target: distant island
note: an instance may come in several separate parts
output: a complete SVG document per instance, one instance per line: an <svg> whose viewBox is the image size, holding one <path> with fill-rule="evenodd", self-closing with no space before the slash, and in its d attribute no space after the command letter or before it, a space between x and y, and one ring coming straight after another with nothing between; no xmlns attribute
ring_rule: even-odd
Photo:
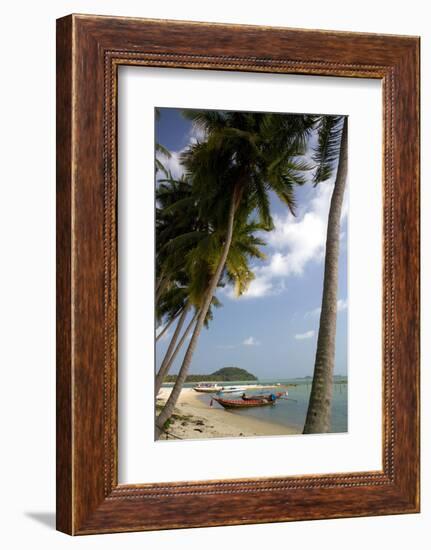
<svg viewBox="0 0 431 550"><path fill-rule="evenodd" d="M191 374L186 377L186 382L221 381L257 381L258 379L256 376L243 369L235 367L224 367L210 374ZM163 382L172 383L176 381L177 375L168 375Z"/></svg>

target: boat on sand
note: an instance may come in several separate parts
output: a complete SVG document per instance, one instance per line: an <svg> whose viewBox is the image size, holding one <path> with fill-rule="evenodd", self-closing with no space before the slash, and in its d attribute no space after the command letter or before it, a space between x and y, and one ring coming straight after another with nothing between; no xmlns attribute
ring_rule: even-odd
<svg viewBox="0 0 431 550"><path fill-rule="evenodd" d="M221 391L222 390L222 386L212 383L214 384L206 383L201 383L193 387L194 391L201 393L216 393Z"/></svg>
<svg viewBox="0 0 431 550"><path fill-rule="evenodd" d="M247 386L224 386L214 383L201 383L196 386L192 387L196 392L207 393L237 393L245 391L247 388Z"/></svg>
<svg viewBox="0 0 431 550"><path fill-rule="evenodd" d="M220 393L237 393L245 391L247 388L247 386L222 386L222 388L220 391Z"/></svg>

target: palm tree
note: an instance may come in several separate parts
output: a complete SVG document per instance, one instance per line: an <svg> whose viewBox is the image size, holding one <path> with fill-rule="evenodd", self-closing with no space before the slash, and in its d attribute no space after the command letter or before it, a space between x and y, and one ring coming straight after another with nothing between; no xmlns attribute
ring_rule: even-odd
<svg viewBox="0 0 431 550"><path fill-rule="evenodd" d="M333 373L334 369L337 309L338 266L341 214L347 175L347 117L341 116L323 116L318 124L319 136L319 142L314 158L319 163L314 180L316 184L331 177L333 170L337 166L336 176L329 210L326 243L323 293L313 379L307 415L303 433L324 433L330 431L331 408L333 385Z"/></svg>
<svg viewBox="0 0 431 550"><path fill-rule="evenodd" d="M234 235L236 218L244 220L254 210L258 211L261 224L268 230L273 228L268 191L272 190L294 213L294 186L306 182L302 173L310 167L298 158L304 154L306 140L315 122L315 117L303 115L285 115L212 111L185 111L186 116L206 132L207 138L205 142L192 145L183 156L182 161L192 185L198 207L203 218L210 219L212 224L222 237L222 245L219 250L188 348L184 356L182 366L167 402L157 419L157 427L160 431L172 414L188 372L195 349L210 305L226 264Z"/></svg>
<svg viewBox="0 0 431 550"><path fill-rule="evenodd" d="M156 271L158 275L156 289L156 318L159 322L166 321L165 327L159 336L178 318L176 327L156 377L155 384L155 395L159 391L164 379L187 338L196 320L203 294L206 289L208 267L205 262L194 262L196 273L191 277L187 269L187 259L194 247L205 245L208 232L207 223L198 217L194 199L191 195L191 188L185 177L175 180L169 172L168 178L160 180L156 193L157 216L156 225ZM193 306L195 311L183 334L178 342L185 321ZM206 325L213 316L209 309L205 322ZM219 307L220 302L214 296L212 306Z"/></svg>
<svg viewBox="0 0 431 550"><path fill-rule="evenodd" d="M169 356L172 352L179 336L183 325L190 310L190 304L187 298L187 289L177 286L172 286L166 293L162 295L160 300L156 308L156 318L166 319L165 327L156 339L156 343L162 333L165 332L167 327L172 325L175 320L177 322L175 329L165 356Z"/></svg>
<svg viewBox="0 0 431 550"><path fill-rule="evenodd" d="M214 250L222 245L222 240L217 233L205 233L201 230L180 235L170 240L167 246L171 249L176 250L177 254L189 266L190 276L186 275L183 264L183 274L171 273L171 287L164 292L157 303L156 315L159 320L167 319L165 326L156 339L160 338L173 323L178 318L177 324L155 380L155 395L157 395L166 376L189 334L196 320L202 299L202 295L205 294L211 268L207 263L217 261L217 255ZM227 280L233 285L236 296L241 296L247 289L254 276L249 266L249 260L264 259L265 255L259 249L266 243L255 234L263 231L265 227L253 220L238 227L234 235L226 264L225 275ZM195 311L178 343L177 342L186 319L194 304ZM218 299L214 296L211 304L217 308L221 305ZM212 315L209 311L206 320L206 325L211 320ZM172 185L177 185L178 181L172 181ZM192 277L193 284L189 283Z"/></svg>
<svg viewBox="0 0 431 550"><path fill-rule="evenodd" d="M216 233L205 235L201 233L198 238L199 240L193 249L189 250L185 247L186 242L179 236L169 244L176 247L178 241L178 246L183 252L190 270L190 277L193 281L185 291L188 296L188 304L194 304L195 312L191 319L178 344L176 343L188 311L184 310L180 317L175 331L159 370L156 376L155 391L156 396L164 380L196 321L211 275L211 265L218 257L214 251L217 246L222 246L222 241ZM223 275L219 286L224 286L224 278L233 285L236 296L242 295L247 289L254 276L249 266L249 261L257 259L264 259L265 257L260 248L265 245L264 241L254 233L263 231L263 226L254 220L240 227L235 231ZM207 327L212 318L211 308L207 314L205 324ZM220 303L217 297L213 295L212 306L220 307Z"/></svg>
<svg viewBox="0 0 431 550"><path fill-rule="evenodd" d="M177 328L168 348L155 379L155 396L159 392L165 378L169 373L171 367L192 329L197 319L198 311L195 312L177 344L177 340L183 325L188 310L184 310L184 318L179 321Z"/></svg>
<svg viewBox="0 0 431 550"><path fill-rule="evenodd" d="M167 332L171 326L178 317L182 312L182 310L179 310L173 313L170 313L166 322L163 327L160 331L156 336L156 342L162 338ZM160 321L161 317L156 314L156 321Z"/></svg>
<svg viewBox="0 0 431 550"><path fill-rule="evenodd" d="M219 286L224 286L224 278L233 285L236 296L241 296L255 277L249 266L249 261L255 259L261 259L265 257L259 247L264 246L265 242L253 233L263 230L262 225L253 221L234 231L231 245ZM190 252L188 260L195 275L194 280L194 285L191 285L189 299L195 305L196 311L175 350L166 361L164 359L156 378L156 395L160 388L164 378L168 373L180 349L188 335L192 326L196 324L197 317L202 308L201 303L206 296L206 291L211 274L207 267L215 260L211 255L214 248L212 241L219 242L219 246L224 246L217 235L213 234L207 239L203 238L197 247ZM168 418L162 420L165 413L164 407L157 418L156 437L158 438ZM188 365L183 361L175 383L179 380L186 380ZM204 323L207 328L212 318L211 309L209 309ZM212 296L212 304L219 308L220 304L216 296ZM239 225L238 219L235 226ZM165 406L168 406L169 399Z"/></svg>

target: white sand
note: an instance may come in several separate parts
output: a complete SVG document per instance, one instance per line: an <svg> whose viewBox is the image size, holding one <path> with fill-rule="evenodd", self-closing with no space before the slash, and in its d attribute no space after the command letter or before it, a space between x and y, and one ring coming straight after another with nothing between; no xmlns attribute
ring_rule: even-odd
<svg viewBox="0 0 431 550"><path fill-rule="evenodd" d="M229 437L246 437L260 435L288 435L298 433L295 428L264 421L253 417L235 413L221 408L215 403L215 407L210 407L211 395L198 394L191 388L184 388L181 392L171 424L168 429L168 439L175 436L182 439L195 439ZM164 404L171 392L171 388L162 388L157 399L157 404Z"/></svg>

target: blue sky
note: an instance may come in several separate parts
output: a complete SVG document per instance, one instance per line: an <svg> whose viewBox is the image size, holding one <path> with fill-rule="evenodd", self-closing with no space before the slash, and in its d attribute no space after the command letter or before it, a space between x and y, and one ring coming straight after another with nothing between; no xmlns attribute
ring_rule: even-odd
<svg viewBox="0 0 431 550"><path fill-rule="evenodd" d="M275 196L271 197L271 207L275 222L274 232L263 234L267 244L263 249L267 257L254 265L255 278L245 296L236 299L230 287L219 291L218 296L224 306L214 310L214 318L208 329L202 331L189 373L210 373L225 366L234 366L246 369L261 379L270 378L287 378L312 375L313 371L323 284L324 246L326 235L327 212L334 182L330 180L314 188L310 183L296 189L297 216L293 217ZM156 140L171 151L174 155L167 161L162 159L176 177L181 174L181 167L178 161L178 153L192 141L201 137L191 123L182 117L180 109L160 109L161 115L156 122ZM337 332L335 374L347 374L347 207L343 211L339 276ZM158 369L169 341L169 334L157 343L156 364ZM176 373L181 365L181 354L171 372Z"/></svg>

